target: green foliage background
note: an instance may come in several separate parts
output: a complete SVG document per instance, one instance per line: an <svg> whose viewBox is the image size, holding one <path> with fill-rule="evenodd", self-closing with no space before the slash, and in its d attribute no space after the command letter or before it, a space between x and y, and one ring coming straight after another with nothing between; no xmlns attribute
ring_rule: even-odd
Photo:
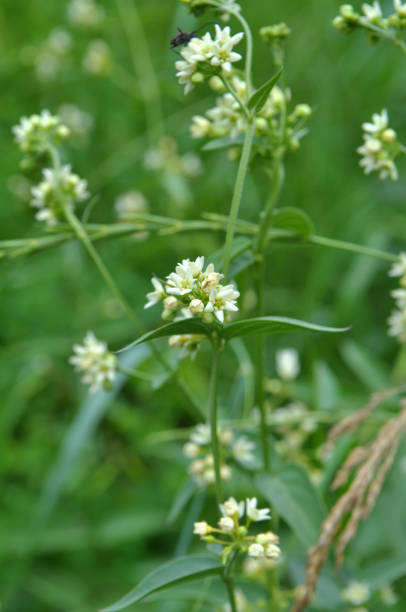
<svg viewBox="0 0 406 612"><path fill-rule="evenodd" d="M135 336L79 244L69 243L42 253L0 262L0 361L0 473L2 494L0 502L0 597L7 612L90 612L122 595L153 567L188 545L189 521L182 516L170 525L164 520L186 475L179 440L163 442L160 432L195 425L195 414L172 383L151 394L148 385L127 383L122 393L104 405L97 400L98 422L85 433L77 462L66 458L66 478L56 499L49 478L73 421L88 407L86 391L68 364L71 347L91 328L115 349L131 341ZM9 190L9 177L17 173L21 155L12 141L11 128L22 117L46 108L54 112L63 103L70 102L92 113L96 122L87 148L66 148L65 154L76 172L88 179L90 191L98 196L91 217L94 222L114 221L114 199L122 192L134 188L146 193L152 213L191 219L206 211L227 214L236 168L222 152L202 153L203 173L191 182L169 185L141 165L148 143L142 95L148 85L140 80L131 95L111 79L92 77L81 70L81 59L89 39L102 37L110 44L115 63L132 73L131 57L115 2L103 2L108 17L104 29L94 34L71 29L66 17L66 2L3 0L0 6L0 131L0 239L39 235L32 209ZM399 252L406 238L404 218L405 162L401 158L399 182L384 182L362 175L355 150L361 141L361 123L385 106L402 141L406 142L404 57L389 45L368 46L362 32L347 38L330 27L340 3L332 0L240 1L255 34L262 25L284 21L293 29L286 48L285 76L292 89L293 102L307 102L316 110L298 154L289 156L281 204L302 207L314 221L318 234ZM298 347L302 359L301 392L313 408L334 411L360 407L370 392L389 384L398 348L387 336L385 322L391 308L390 289L394 287L384 262L313 246L277 244L270 251L267 298L271 314L296 317L332 326L353 325L346 337L282 336L268 342L268 372L274 376L274 350L287 344ZM175 0L139 0L138 6L160 87L167 134L176 139L180 153L199 150L199 143L190 138L188 127L192 115L205 111L215 96L203 87L185 97L174 76L174 55L167 49L177 26L193 30L195 23ZM201 234L155 237L139 243L128 237L98 244L101 254L147 329L160 323L155 309L144 313L143 305L151 274L166 275L180 258L208 254L222 246L222 235ZM401 452L371 520L372 529L364 526L352 550L351 564L356 568L391 555L404 555L406 534L402 520L406 504ZM21 60L22 50L39 45L54 27L70 29L74 43L72 62L50 82L42 83ZM254 220L266 195L266 177L254 167L245 191L240 216ZM208 356L204 350L194 363L182 366L195 394L204 402ZM257 85L274 72L267 50L257 40L254 65ZM231 385L235 361L231 354L224 363L223 414L233 410L225 401L239 392ZM146 610L191 610L190 605L168 598L139 606ZM243 292L250 288L249 274L238 280ZM303 565L304 549L299 548L297 573ZM186 189L185 203L178 205ZM237 486L246 492L247 482Z"/></svg>

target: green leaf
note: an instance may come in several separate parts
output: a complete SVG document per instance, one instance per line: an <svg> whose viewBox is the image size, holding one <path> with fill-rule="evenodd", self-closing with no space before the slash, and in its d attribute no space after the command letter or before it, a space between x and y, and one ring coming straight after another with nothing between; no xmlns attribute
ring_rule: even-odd
<svg viewBox="0 0 406 612"><path fill-rule="evenodd" d="M143 599L154 592L179 584L186 581L195 580L216 574L220 574L222 567L220 560L218 558L210 556L186 556L170 561L152 572L141 581L137 587L136 587L116 603L102 610L101 612L114 612L125 608Z"/></svg>
<svg viewBox="0 0 406 612"><path fill-rule="evenodd" d="M254 111L255 113L259 112L264 105L273 87L276 83L281 75L283 70L282 68L274 75L259 88L253 93L249 100L247 105L248 109Z"/></svg>
<svg viewBox="0 0 406 612"><path fill-rule="evenodd" d="M303 211L294 207L285 207L281 209L274 209L272 217L272 227L290 230L301 236L308 236L314 232L314 226L308 215Z"/></svg>
<svg viewBox="0 0 406 612"><path fill-rule="evenodd" d="M252 241L246 238L247 237L238 236L233 239L232 245L231 258L231 262L232 262L244 254L250 249L252 245ZM224 246L207 257L207 263L212 263L217 271L221 268L224 258Z"/></svg>
<svg viewBox="0 0 406 612"><path fill-rule="evenodd" d="M367 582L374 590L382 587L387 584L389 584L401 577L406 575L406 560L404 556L394 556L396 557L386 558L375 562L359 571L359 579L364 582Z"/></svg>
<svg viewBox="0 0 406 612"><path fill-rule="evenodd" d="M248 335L267 334L302 330L303 331L325 332L336 333L348 331L349 327L343 328L335 328L323 326L285 317L273 316L266 316L257 318L245 319L228 324L220 331L220 336L228 340L232 338Z"/></svg>
<svg viewBox="0 0 406 612"><path fill-rule="evenodd" d="M306 548L314 544L319 537L320 527L325 515L325 510L318 494L308 477L304 469L294 464L289 464L284 467L274 476L264 473L257 475L256 482L258 487L262 494L278 512L291 528Z"/></svg>
<svg viewBox="0 0 406 612"><path fill-rule="evenodd" d="M180 489L176 495L169 513L166 520L167 523L173 523L178 517L192 497L198 488L195 478L189 477Z"/></svg>
<svg viewBox="0 0 406 612"><path fill-rule="evenodd" d="M170 336L176 334L199 334L208 335L213 331L213 327L206 324L199 318L192 318L171 322L143 335L128 345L115 352L119 353L132 347L155 339Z"/></svg>

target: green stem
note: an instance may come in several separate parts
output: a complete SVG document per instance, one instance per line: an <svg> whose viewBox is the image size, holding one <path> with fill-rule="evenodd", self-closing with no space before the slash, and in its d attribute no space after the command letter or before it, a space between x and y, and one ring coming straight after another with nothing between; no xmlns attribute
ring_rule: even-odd
<svg viewBox="0 0 406 612"><path fill-rule="evenodd" d="M248 123L247 129L241 155L231 205L229 218L226 235L224 251L223 274L227 280L231 258L233 236L243 190L245 178L246 177L255 128L255 122L252 118Z"/></svg>
<svg viewBox="0 0 406 612"><path fill-rule="evenodd" d="M127 316L139 333L143 334L143 328L126 299L118 288L110 273L94 247L81 222L76 216L69 206L65 206L64 211L67 220L73 229L76 235L83 245L96 266L107 285L121 304Z"/></svg>
<svg viewBox="0 0 406 612"><path fill-rule="evenodd" d="M211 437L211 445L214 464L216 497L218 506L222 501L222 486L220 466L220 456L217 424L218 416L217 394L218 388L219 360L220 356L218 343L214 340L213 345L212 364L209 393L209 417Z"/></svg>
<svg viewBox="0 0 406 612"><path fill-rule="evenodd" d="M405 42L395 37L392 33L385 30L376 25L372 24L365 19L361 18L360 22L362 26L374 33L378 36L380 36L391 42L400 48L405 55L406 53L406 46Z"/></svg>
<svg viewBox="0 0 406 612"><path fill-rule="evenodd" d="M144 380L150 383L154 381L154 376L141 371L128 368L119 365L117 369L118 369L118 371L132 378Z"/></svg>
<svg viewBox="0 0 406 612"><path fill-rule="evenodd" d="M232 612L238 612L236 603L234 587L234 582L231 576L231 572L232 566L236 559L239 553L239 549L234 549L231 554L226 563L222 577L227 589L230 604Z"/></svg>
<svg viewBox="0 0 406 612"><path fill-rule="evenodd" d="M164 124L161 100L158 82L155 76L156 72L153 66L146 38L139 15L136 2L127 0L116 0L123 28L127 38L133 63L139 84L138 90L143 102L148 131L150 142L154 142L154 140L164 134Z"/></svg>
<svg viewBox="0 0 406 612"><path fill-rule="evenodd" d="M396 255L380 250L348 242L321 236L311 235L305 239L307 244L309 243L347 251L359 254L366 255L392 262L398 261L399 257Z"/></svg>
<svg viewBox="0 0 406 612"><path fill-rule="evenodd" d="M270 227L272 222L272 214L280 192L283 181L284 173L281 157L275 158L272 174L271 189L265 209L261 215L259 231L255 252L256 252L256 273L257 309L257 316L260 317L264 315L264 302L265 270L264 259ZM267 472L270 468L270 455L267 430L265 398L264 384L265 372L265 344L263 335L258 335L256 342L256 370L257 402L260 414L260 436L264 468Z"/></svg>
<svg viewBox="0 0 406 612"><path fill-rule="evenodd" d="M227 589L227 592L229 600L231 611L232 612L238 612L235 596L234 587L234 583L231 577L225 577L224 575L223 580Z"/></svg>
<svg viewBox="0 0 406 612"><path fill-rule="evenodd" d="M261 214L260 226L256 249L257 254L261 257L264 253L266 246L269 232L271 225L273 211L279 196L280 191L284 178L284 170L280 157L274 161L274 164L271 181L271 188L267 204L265 209Z"/></svg>

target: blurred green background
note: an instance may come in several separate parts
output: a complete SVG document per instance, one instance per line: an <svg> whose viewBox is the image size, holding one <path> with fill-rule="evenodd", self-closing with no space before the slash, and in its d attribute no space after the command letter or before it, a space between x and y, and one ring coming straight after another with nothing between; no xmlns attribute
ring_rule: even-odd
<svg viewBox="0 0 406 612"><path fill-rule="evenodd" d="M129 382L118 396L87 399L86 390L67 362L73 347L90 328L115 350L132 340L135 335L79 244L71 243L33 255L0 261L0 358L0 471L2 495L0 502L0 600L9 612L92 611L122 595L149 570L178 550L187 550L189 522L179 543L184 517L168 525L164 520L186 473L179 442L160 442L159 432L195 425L194 414L173 383L152 394L148 385ZM90 220L107 223L115 220L114 202L120 194L136 189L147 197L150 213L194 220L204 211L227 214L236 168L222 152L203 152L187 131L191 117L212 105L215 95L203 87L185 97L173 74L175 57L168 45L178 26L192 30L196 23L176 0L138 0L136 4L160 91L157 102L139 30L132 38L130 29L138 27L131 0L100 2L107 17L94 29L74 27L67 17L68 1L2 0L0 7L0 131L0 239L21 238L42 233L24 196L28 188L19 168L21 155L14 143L10 129L22 117L47 108L53 113L66 103L90 113L94 124L86 137L65 146L64 157L78 174L88 179L90 192L96 196ZM399 161L400 178L395 184L362 175L355 149L361 142L361 123L383 108L388 108L392 126L405 143L405 58L387 43L369 47L362 32L346 37L330 27L340 3L334 0L240 1L254 34L263 25L285 21L293 32L286 46L285 76L295 103L309 103L315 111L299 152L288 157L281 204L302 207L314 221L318 234L398 252L405 247L406 227L404 221L405 161ZM370 392L388 384L399 347L386 334L386 320L392 306L388 291L396 285L388 276L386 262L313 246L273 245L269 251L267 298L269 312L336 326L353 325L346 338L297 335L267 341L269 377L274 376L274 350L285 345L295 346L301 354L303 392L313 408L360 407ZM98 243L98 249L147 329L159 323L157 310L142 311L152 272L164 277L180 258L212 253L222 245L222 234L197 233L163 237L152 236L141 242L129 237ZM195 177L145 168L144 156L160 135L175 138L179 155L194 151L201 158L202 172ZM253 167L245 190L240 216L255 221L267 192L266 176ZM89 75L82 62L93 40L104 40L110 48L111 64L104 75ZM204 349L194 363L181 365L197 397L205 401L208 356ZM254 62L256 85L274 71L267 49L256 39ZM230 353L224 365L224 411L236 362ZM144 604L140 610L189 610L188 604L170 603L170 594L164 603ZM64 30L67 49L52 59L52 31ZM149 129L145 108L152 114L161 106L164 126ZM238 284L245 292L251 288L250 274L242 274ZM371 554L363 539L358 557L360 564ZM382 516L392 499L385 492L380 502ZM390 544L400 550L405 544L405 533ZM406 507L405 493L397 498L400 508ZM150 367L143 352L134 356ZM378 555L382 541L372 551Z"/></svg>

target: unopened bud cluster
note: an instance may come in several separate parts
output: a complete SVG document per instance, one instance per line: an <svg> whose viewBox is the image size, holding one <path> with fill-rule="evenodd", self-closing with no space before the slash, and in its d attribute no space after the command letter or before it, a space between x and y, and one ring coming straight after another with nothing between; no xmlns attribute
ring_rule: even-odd
<svg viewBox="0 0 406 612"><path fill-rule="evenodd" d="M69 362L74 365L76 370L83 373L82 382L90 386L89 392L92 393L101 389L110 390L116 375L117 363L117 357L109 351L106 343L97 339L93 333L89 331L85 337L82 345L73 345L74 356L70 357Z"/></svg>
<svg viewBox="0 0 406 612"><path fill-rule="evenodd" d="M39 115L35 114L29 117L22 117L19 124L13 127L12 131L15 137L15 140L23 153L30 154L39 154L44 152L51 146L57 146L65 139L69 136L69 128L60 121L59 117L53 115L47 110L43 110Z"/></svg>
<svg viewBox="0 0 406 612"><path fill-rule="evenodd" d="M305 133L304 126L313 111L307 104L299 104L289 113L290 93L283 90L275 85L269 95L267 100L255 118L255 130L257 138L256 151L263 156L270 156L281 146L291 150L297 149L301 138ZM233 139L246 132L248 128L248 121L239 101L229 92L216 99L216 106L206 111L205 116L195 115L192 120L190 130L193 137L200 138L216 139L228 136ZM239 98L244 104L248 102L246 82L239 77L235 76L231 80L231 85ZM218 91L224 91L224 86L213 79L210 84ZM282 134L280 130L281 114L287 117Z"/></svg>
<svg viewBox="0 0 406 612"><path fill-rule="evenodd" d="M31 192L31 205L39 210L35 216L37 220L44 221L49 225L54 225L64 219L64 212L68 209L72 210L75 203L83 201L89 197L86 180L82 179L76 174L72 173L70 165L60 165L57 147L63 139L68 137L69 129L63 124L58 116L53 116L45 109L38 115L33 115L29 118L23 117L19 125L13 127L13 131L16 141L23 152L32 157L41 154L48 154L52 167L42 169L43 180L39 184L32 187Z"/></svg>
<svg viewBox="0 0 406 612"><path fill-rule="evenodd" d="M362 124L364 144L356 150L362 157L359 163L366 175L372 172L378 172L380 179L390 178L395 181L398 177L397 168L394 161L396 157L403 149L397 137L396 133L388 124L388 114L385 108L379 113L374 113L372 117L372 122L366 122Z"/></svg>
<svg viewBox="0 0 406 612"><path fill-rule="evenodd" d="M195 261L185 259L177 265L175 271L168 275L164 284L156 278L151 279L155 290L147 294L148 301L144 308L148 308L159 302L163 302L164 309L162 315L165 320L172 320L176 314L185 309L189 315L200 317L206 322L210 323L217 319L221 324L225 321L229 313L238 311L236 301L240 294L231 284L223 286L220 282L224 275L215 271L213 264L209 264L203 272L204 257L197 257Z"/></svg>
<svg viewBox="0 0 406 612"><path fill-rule="evenodd" d="M211 437L210 428L205 424L200 424L195 427L188 442L184 445L183 450L184 455L192 460L188 470L196 479L201 484L211 484L215 482L215 476L213 456L211 450ZM242 464L248 464L252 462L254 458L252 451L256 445L243 435L235 440L232 430L218 430L218 438L220 459L220 475L222 480L229 480L231 476L231 469L227 462L236 461Z"/></svg>
<svg viewBox="0 0 406 612"><path fill-rule="evenodd" d="M279 558L281 553L278 536L270 531L254 535L249 535L249 530L251 523L270 519L270 508L257 509L257 498L248 498L244 501L238 502L232 497L219 506L222 516L218 522L218 527L211 526L205 521L194 523L194 533L200 536L202 540L211 543L218 543L222 545L222 560L224 565L234 549L247 552L248 556L257 559L270 559L276 562ZM245 514L245 522L241 521Z"/></svg>
<svg viewBox="0 0 406 612"><path fill-rule="evenodd" d="M401 29L406 28L406 3L399 0L393 0L393 4L394 12L384 17L379 1L376 0L371 3L363 3L361 7L361 13L355 10L352 4L342 4L339 10L339 14L333 21L333 26L340 31L346 33L351 33L355 28L363 27L367 32L371 42L376 42L380 36L380 32L392 32L395 36L399 34Z"/></svg>
<svg viewBox="0 0 406 612"><path fill-rule="evenodd" d="M400 253L398 262L394 263L389 272L389 276L394 277L399 277L399 281L400 287L391 292L391 296L395 299L396 309L392 311L388 321L389 328L388 333L389 335L397 338L400 343L406 343L406 253Z"/></svg>

